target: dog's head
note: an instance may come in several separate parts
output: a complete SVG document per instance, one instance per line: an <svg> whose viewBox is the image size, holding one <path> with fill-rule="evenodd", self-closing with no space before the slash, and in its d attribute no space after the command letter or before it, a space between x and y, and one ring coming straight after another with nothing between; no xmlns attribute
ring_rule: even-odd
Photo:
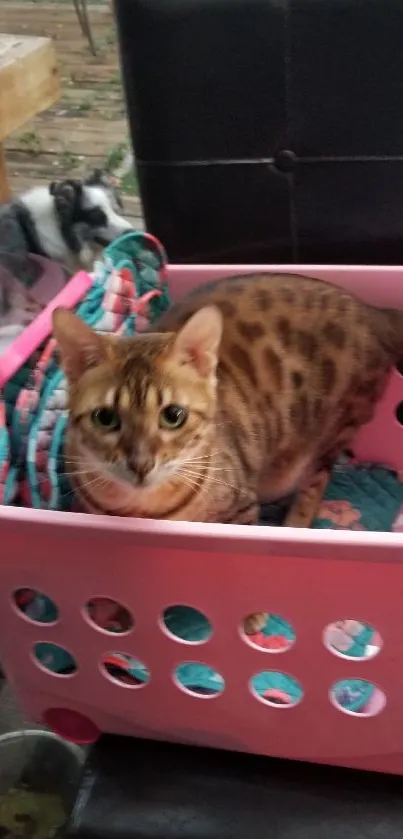
<svg viewBox="0 0 403 839"><path fill-rule="evenodd" d="M65 224L72 226L78 225L85 226L88 238L106 245L133 227L121 214L123 205L113 180L109 175L101 170L95 170L85 181L67 180L58 183L54 182L50 184L50 192L54 199L56 209L59 219Z"/></svg>

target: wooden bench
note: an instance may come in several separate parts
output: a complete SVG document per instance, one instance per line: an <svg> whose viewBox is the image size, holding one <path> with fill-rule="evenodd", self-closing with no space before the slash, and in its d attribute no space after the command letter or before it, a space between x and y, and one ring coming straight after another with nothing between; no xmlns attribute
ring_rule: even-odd
<svg viewBox="0 0 403 839"><path fill-rule="evenodd" d="M0 33L0 204L9 201L10 193L7 177L3 144L4 140L15 131L19 129L33 117L53 104L59 98L59 81L54 48L51 40L47 38L5 35Z"/></svg>

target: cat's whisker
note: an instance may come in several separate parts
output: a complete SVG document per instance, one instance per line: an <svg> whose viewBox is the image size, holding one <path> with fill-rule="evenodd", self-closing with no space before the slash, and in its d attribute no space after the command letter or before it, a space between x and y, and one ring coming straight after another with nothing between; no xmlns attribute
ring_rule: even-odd
<svg viewBox="0 0 403 839"><path fill-rule="evenodd" d="M235 490L240 491L240 489L236 485L224 480L220 480L219 478L211 476L211 478L209 475L208 481L216 483L221 485ZM189 471L185 470L181 470L183 474L187 474L191 477L195 477L196 473Z"/></svg>
<svg viewBox="0 0 403 839"><path fill-rule="evenodd" d="M201 480L203 476L199 473L197 473L187 470L180 470L175 477L182 479L186 479L186 481L191 482L196 486L201 486Z"/></svg>
<svg viewBox="0 0 403 839"><path fill-rule="evenodd" d="M194 464L198 466L202 466L205 464L209 463L209 461L219 453L217 452L210 455L203 456L199 458L189 458L181 461L181 465L185 466Z"/></svg>
<svg viewBox="0 0 403 839"><path fill-rule="evenodd" d="M64 472L60 472L58 473L60 476L67 477L74 475L89 474L94 470L87 469L79 470L73 469L75 470L69 470Z"/></svg>
<svg viewBox="0 0 403 839"><path fill-rule="evenodd" d="M178 474L182 474L187 475L190 477L192 477L200 482L201 477L206 473L198 471L197 471L185 468L181 468Z"/></svg>
<svg viewBox="0 0 403 839"><path fill-rule="evenodd" d="M195 473L193 474L200 474L201 470L210 472L217 471L223 474L228 471L229 471L229 467L224 465L216 466L212 465L208 463L195 464L193 469L193 464L189 463L181 467L185 471L190 471Z"/></svg>
<svg viewBox="0 0 403 839"><path fill-rule="evenodd" d="M195 460L191 459L179 461L179 465L178 463L179 468L191 466L195 466L196 469L200 469L204 468L209 465L209 460L207 457L206 459L200 460Z"/></svg>
<svg viewBox="0 0 403 839"><path fill-rule="evenodd" d="M80 480L79 488L77 489L85 489L89 487L90 486L95 486L97 485L102 486L107 484L107 481L103 478L100 476L98 476L88 481L82 481ZM73 489L72 492L76 492L76 489Z"/></svg>
<svg viewBox="0 0 403 839"><path fill-rule="evenodd" d="M209 486L209 482L205 480L200 489L200 484L199 487L199 497L202 498L206 495L210 498L213 498L213 495Z"/></svg>
<svg viewBox="0 0 403 839"><path fill-rule="evenodd" d="M194 467L196 469L202 469L207 467L210 468L210 460L206 458L207 459L197 461L188 459L190 460L181 461L179 465L180 468L184 467L186 468L190 467L190 468Z"/></svg>
<svg viewBox="0 0 403 839"><path fill-rule="evenodd" d="M181 474L177 476L181 482L190 487L192 487L196 488L199 486L199 482L189 477L182 474Z"/></svg>
<svg viewBox="0 0 403 839"><path fill-rule="evenodd" d="M222 474L229 470L222 466L212 466L208 464L197 464L195 468L197 470L203 469L207 468L209 473L212 472L218 472ZM186 468L191 468L193 464L188 464L190 466Z"/></svg>
<svg viewBox="0 0 403 839"><path fill-rule="evenodd" d="M190 472L189 470L185 469L181 469L178 473L177 471L176 477L185 478L189 480L194 481L195 484L200 484L202 475L200 475L196 472Z"/></svg>
<svg viewBox="0 0 403 839"><path fill-rule="evenodd" d="M66 464L71 465L75 463L85 464L85 459L81 456L74 457L70 456L69 459L64 459L64 464Z"/></svg>
<svg viewBox="0 0 403 839"><path fill-rule="evenodd" d="M60 475L67 478L71 478L84 475L92 475L94 481L101 481L104 483L108 483L104 476L98 474L94 476L94 470L93 466L82 469L70 469L66 471L57 473ZM80 465L83 465L81 460Z"/></svg>
<svg viewBox="0 0 403 839"><path fill-rule="evenodd" d="M194 490L195 492L196 493L200 485L198 482L195 482L190 479L185 477L186 476L180 476L179 480L181 484L182 484L190 489Z"/></svg>
<svg viewBox="0 0 403 839"><path fill-rule="evenodd" d="M102 484L106 483L104 479L100 475L91 481L84 482L80 481L79 487L74 487L74 486L62 493L61 492L61 497L64 498L77 493L81 487L87 487L90 485L96 485L97 481L102 487Z"/></svg>
<svg viewBox="0 0 403 839"><path fill-rule="evenodd" d="M195 481L188 477L183 475L178 475L179 479L182 484L196 491L199 490L200 497L206 492L211 498L211 493L205 483L201 486L199 481Z"/></svg>
<svg viewBox="0 0 403 839"><path fill-rule="evenodd" d="M192 458L188 458L180 462L184 465L191 464L197 464L198 466L202 466L211 461L212 461L215 456L213 453L211 456L204 457L199 459Z"/></svg>
<svg viewBox="0 0 403 839"><path fill-rule="evenodd" d="M215 450L217 451L214 451L202 454L201 455L191 456L183 461L184 463L202 460L206 459L207 460L208 460L215 456L219 454L219 450Z"/></svg>
<svg viewBox="0 0 403 839"><path fill-rule="evenodd" d="M240 495L248 494L249 490L225 480L221 480L213 476L209 476L209 483L211 483L231 489Z"/></svg>

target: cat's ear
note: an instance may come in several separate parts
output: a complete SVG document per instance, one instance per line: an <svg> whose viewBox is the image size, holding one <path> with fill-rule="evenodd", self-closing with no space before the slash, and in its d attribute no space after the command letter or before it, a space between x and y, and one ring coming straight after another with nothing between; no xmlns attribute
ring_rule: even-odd
<svg viewBox="0 0 403 839"><path fill-rule="evenodd" d="M74 383L86 370L99 364L106 360L107 356L106 346L103 339L96 333L75 314L66 308L56 308L53 313L53 334L59 350L61 365L68 379Z"/></svg>
<svg viewBox="0 0 403 839"><path fill-rule="evenodd" d="M207 376L216 370L218 359L218 353L223 331L223 320L220 310L215 306L206 306L195 313L185 324L176 337L174 344L174 355L184 363L188 363L193 365L201 375Z"/></svg>

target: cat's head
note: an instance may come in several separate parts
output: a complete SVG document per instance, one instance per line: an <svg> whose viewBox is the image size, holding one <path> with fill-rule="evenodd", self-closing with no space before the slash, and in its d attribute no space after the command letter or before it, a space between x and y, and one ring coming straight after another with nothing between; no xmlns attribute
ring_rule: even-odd
<svg viewBox="0 0 403 839"><path fill-rule="evenodd" d="M192 472L200 471L202 459L214 443L214 424L216 409L216 370L222 331L222 317L217 307L209 306L200 310L189 319L178 333L148 333L130 338L100 336L67 309L56 309L53 318L53 331L69 386L69 435L77 454L107 477L139 487L155 487L181 473L190 485Z"/></svg>

